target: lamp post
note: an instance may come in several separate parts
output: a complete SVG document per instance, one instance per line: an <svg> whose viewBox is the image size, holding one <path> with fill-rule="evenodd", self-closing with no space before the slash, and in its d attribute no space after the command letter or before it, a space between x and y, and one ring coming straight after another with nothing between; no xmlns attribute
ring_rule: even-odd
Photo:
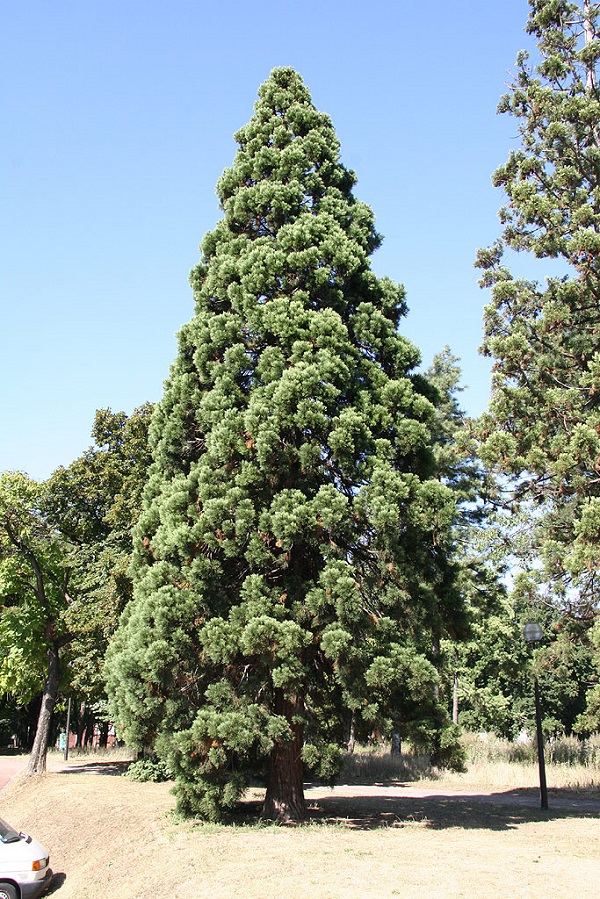
<svg viewBox="0 0 600 899"><path fill-rule="evenodd" d="M548 801L546 780L544 752L541 711L539 686L537 677L534 671L534 685L537 743L540 789L541 809L548 809ZM528 622L523 628L523 637L528 643L533 644L541 640L543 636L543 631L540 625L536 622Z"/></svg>

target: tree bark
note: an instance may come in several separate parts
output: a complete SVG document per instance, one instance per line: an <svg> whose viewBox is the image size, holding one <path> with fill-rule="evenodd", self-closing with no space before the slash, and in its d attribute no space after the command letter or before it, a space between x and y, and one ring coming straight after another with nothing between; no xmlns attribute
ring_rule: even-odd
<svg viewBox="0 0 600 899"><path fill-rule="evenodd" d="M99 748L107 748L108 742L109 722L102 722L100 725Z"/></svg>
<svg viewBox="0 0 600 899"><path fill-rule="evenodd" d="M288 722L292 736L291 740L277 740L268 760L267 789L262 814L263 818L277 821L281 823L303 821L307 814L303 788L303 772L301 754L303 742L303 725L296 720L302 712L302 702L298 696L291 698L285 697L282 690L277 689L275 693L275 713L284 716Z"/></svg>
<svg viewBox="0 0 600 899"><path fill-rule="evenodd" d="M458 672L454 671L453 690L453 706L452 719L454 724L457 725L458 723L459 707L459 697L458 693L459 683L459 677Z"/></svg>
<svg viewBox="0 0 600 899"><path fill-rule="evenodd" d="M439 632L434 632L432 638L432 650L433 662L439 674L441 649L440 644L440 636ZM434 686L433 692L435 700L439 700L440 696L440 692L439 681Z"/></svg>
<svg viewBox="0 0 600 899"><path fill-rule="evenodd" d="M589 45L595 37L591 17L590 0L584 0L584 26L585 46ZM586 86L588 91L591 92L596 89L596 75L594 65L593 63L587 63L587 71Z"/></svg>
<svg viewBox="0 0 600 899"><path fill-rule="evenodd" d="M49 646L47 651L48 661L48 673L45 684L38 720L36 732L31 753L24 773L25 777L43 773L46 769L46 759L52 714L55 706L58 693L60 676L59 655L59 649L57 641L53 641Z"/></svg>
<svg viewBox="0 0 600 899"><path fill-rule="evenodd" d="M355 734L356 720L355 713L356 712L352 711L349 723L349 727L348 732L346 743L347 743L347 752L351 754L354 753L355 747Z"/></svg>

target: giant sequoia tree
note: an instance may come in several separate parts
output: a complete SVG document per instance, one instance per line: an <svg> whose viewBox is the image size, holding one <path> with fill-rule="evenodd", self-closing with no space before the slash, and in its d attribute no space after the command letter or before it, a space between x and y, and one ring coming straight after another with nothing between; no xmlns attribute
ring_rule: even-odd
<svg viewBox="0 0 600 899"><path fill-rule="evenodd" d="M492 288L492 300L486 310L484 352L494 359L490 410L482 425L482 458L510 477L514 500L528 504L529 548L532 555L531 591L540 590L545 600L557 600L581 617L592 619L598 602L598 568L600 561L600 172L600 90L598 86L600 3L560 0L528 0L531 8L526 30L538 40L538 66L531 68L527 53L520 53L517 74L509 94L501 100L500 111L514 116L520 128L521 144L495 173L494 182L506 192L507 202L501 213L503 236L492 248L480 252L478 263L484 270L483 284ZM525 254L538 269L546 262L546 283L513 276L503 258L504 250Z"/></svg>
<svg viewBox="0 0 600 899"><path fill-rule="evenodd" d="M419 359L418 351L396 331L405 306L402 288L371 273L368 258L380 243L370 209L353 197L354 175L339 162L339 145L329 118L316 110L301 79L291 68L275 69L260 90L253 119L237 133L238 153L216 187L224 217L202 242L202 260L191 275L196 313L179 334L179 351L151 426L153 461L136 538L133 599L126 609L106 664L117 723L133 743L153 746L176 774L179 808L214 818L238 799L250 775L265 774L267 786L264 815L280 819L304 817L302 762L321 775L335 773L348 721L365 730L392 726L440 753L449 743L447 720L436 698L432 640L447 628L459 610L446 546L454 510L453 493L437 480L430 430L435 420L427 383L411 373Z"/></svg>

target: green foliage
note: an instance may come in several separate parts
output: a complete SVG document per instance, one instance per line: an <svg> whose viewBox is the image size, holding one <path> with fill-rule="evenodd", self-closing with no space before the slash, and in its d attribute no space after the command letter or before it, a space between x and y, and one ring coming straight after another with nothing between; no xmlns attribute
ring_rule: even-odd
<svg viewBox="0 0 600 899"><path fill-rule="evenodd" d="M70 547L45 519L43 512L48 489L18 472L5 472L0 478L0 694L10 693L24 705L42 691L48 668L46 655L49 646L57 641L64 641L68 632L65 615L70 597L67 588L70 575L69 558Z"/></svg>
<svg viewBox="0 0 600 899"><path fill-rule="evenodd" d="M155 758L144 758L131 763L127 769L126 776L134 782L151 782L158 783L168 781L170 777L169 771L163 762Z"/></svg>
<svg viewBox="0 0 600 899"><path fill-rule="evenodd" d="M60 689L78 697L97 718L102 716L106 704L102 674L106 644L115 629L120 612L132 593L128 568L131 551L131 530L139 509L148 456L147 435L150 407L137 409L131 417L104 409L96 413L93 434L97 444L67 468L59 468L48 481L40 485L20 473L5 473L0 479L0 694L12 694L23 707L43 691L53 709ZM48 674L53 671L51 687Z"/></svg>
<svg viewBox="0 0 600 899"><path fill-rule="evenodd" d="M557 616L550 631L551 638L536 651L535 664L541 692L544 730L549 736L562 734L571 735L577 728L586 710L587 691L594 679L595 672L588 637L587 627L580 622Z"/></svg>
<svg viewBox="0 0 600 899"><path fill-rule="evenodd" d="M492 288L492 301L486 309L484 353L494 358L490 409L480 424L482 459L510 477L514 498L528 503L540 526L535 529L536 550L554 597L568 606L578 599L581 614L589 614L596 604L595 582L598 548L598 491L600 464L597 337L600 278L597 229L600 224L600 150L597 142L600 101L596 72L600 43L596 37L600 11L597 4L547 0L530 0L531 10L526 30L538 39L540 63L532 72L526 52L519 55L517 77L498 108L518 119L522 144L494 174L494 183L505 191L508 203L499 214L505 230L494 246L479 253L478 264L484 271L482 284ZM502 259L505 250L529 254L531 259L556 261L543 287L538 281L514 278Z"/></svg>
<svg viewBox="0 0 600 899"><path fill-rule="evenodd" d="M65 621L73 636L68 652L71 674L70 686L75 695L90 702L101 703L105 699L103 671L106 646L116 627L122 610L131 597L132 588L129 567L132 548L132 531L141 507L141 495L149 463L148 430L152 408L148 403L129 415L105 409L96 411L92 433L94 444L69 466L57 469L47 483L44 513L47 520L72 546L70 564L78 587L65 614Z"/></svg>
<svg viewBox="0 0 600 899"><path fill-rule="evenodd" d="M492 298L486 309L483 352L493 359L491 406L479 424L482 460L506 478L503 482L512 513L520 510L527 539L522 541L516 563L527 574L530 608L552 607L591 626L598 609L597 581L600 523L600 431L598 331L598 300L600 296L600 147L599 143L600 93L598 82L600 7L589 0L531 0L527 31L538 41L538 66L531 68L527 52L519 54L517 73L509 93L501 100L499 111L516 117L522 142L494 174L494 183L503 189L507 202L500 212L503 234L493 246L479 253L477 264L483 269L482 285L491 288ZM549 703L560 706L555 719L570 730L581 704L581 688L575 683L570 697L550 696ZM557 648L563 673L573 676L579 669L589 683L589 647L565 665L565 642ZM545 285L530 277L515 277L503 258L506 250L513 268L519 264L514 254L526 254L531 275L544 266Z"/></svg>
<svg viewBox="0 0 600 899"><path fill-rule="evenodd" d="M43 772L50 734L51 718L59 692L61 671L61 651L71 638L66 625L66 611L70 603L70 545L50 525L43 512L48 490L21 473L13 472L0 475L0 595L5 602L0 609L0 695L11 694L18 702L26 704L37 694L42 694L37 727L31 754L26 771L30 774Z"/></svg>
<svg viewBox="0 0 600 899"><path fill-rule="evenodd" d="M592 646L591 659L595 669L594 674L590 679L589 690L587 694L587 705L575 721L574 729L578 734L587 735L600 732L600 621L598 618L591 630L590 641Z"/></svg>
<svg viewBox="0 0 600 899"><path fill-rule="evenodd" d="M594 675L586 623L564 615L550 603L542 610L531 602L531 575L520 572L515 578L510 592L500 583L488 582L484 602L481 597L474 604L472 594L466 593L471 605L472 623L468 639L458 644L445 641L443 648L448 675L455 673L458 683L459 722L466 730L493 733L500 738L513 739L524 729L534 732L533 673L537 675L541 690L543 726L547 735L571 734L585 706L587 689ZM533 654L522 635L523 624L533 618L541 624L545 635ZM488 545L493 546L493 536L487 533ZM443 686L448 694L452 685L447 683Z"/></svg>
<svg viewBox="0 0 600 899"><path fill-rule="evenodd" d="M360 728L387 727L397 720L408 733L415 721L424 741L441 749L446 716L435 696L436 672L430 660L433 633L444 633L461 614L451 561L451 528L456 516L454 491L438 479L439 468L432 446L437 425L433 386L412 373L420 354L396 329L405 311L403 288L372 274L368 258L380 243L371 210L353 196L354 175L339 162L339 143L328 117L315 109L299 76L292 69L276 69L260 89L253 119L237 133L238 154L216 186L224 217L202 242L202 259L191 275L196 314L179 334L179 351L150 428L153 459L136 534L133 600L126 608L105 666L116 720L130 742L154 746L176 776L180 809L214 818L236 801L249 777L268 771L268 793L274 781L273 759L288 755L298 763L297 740L303 742L306 762L331 774L338 765L345 721L352 712Z"/></svg>
<svg viewBox="0 0 600 899"><path fill-rule="evenodd" d="M45 646L46 612L33 598L30 593L30 600L20 605L4 607L0 616L0 645L2 649L2 660L0 668L0 680L2 693L10 693L25 704L41 691L45 678L46 670ZM7 576L6 565L0 562L0 592L4 595L4 590L15 583Z"/></svg>
<svg viewBox="0 0 600 899"><path fill-rule="evenodd" d="M492 611L488 605L487 614L476 616L470 639L459 647L448 647L449 654L454 654L454 668L458 677L459 705L459 723L469 731L490 731L507 738L515 737L524 726L531 712L532 681L527 662L527 648L519 630L519 622L509 604L505 599Z"/></svg>

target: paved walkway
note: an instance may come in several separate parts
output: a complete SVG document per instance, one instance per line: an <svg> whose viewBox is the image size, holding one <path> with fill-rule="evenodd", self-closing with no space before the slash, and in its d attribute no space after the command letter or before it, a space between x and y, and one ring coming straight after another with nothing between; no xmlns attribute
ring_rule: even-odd
<svg viewBox="0 0 600 899"><path fill-rule="evenodd" d="M19 773L24 769L28 759L28 755L0 755L0 793L14 776Z"/></svg>

